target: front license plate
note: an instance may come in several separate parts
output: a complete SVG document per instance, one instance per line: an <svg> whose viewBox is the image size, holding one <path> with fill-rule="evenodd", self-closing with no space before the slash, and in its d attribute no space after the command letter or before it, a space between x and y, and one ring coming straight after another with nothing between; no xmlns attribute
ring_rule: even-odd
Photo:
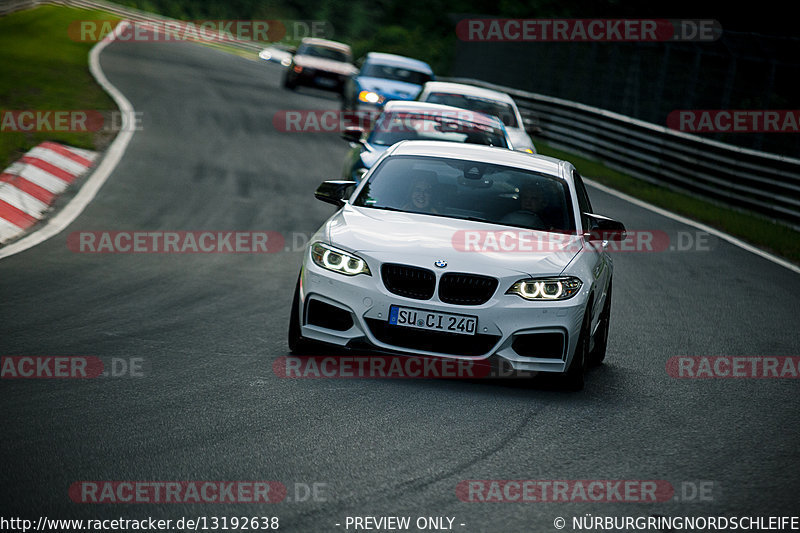
<svg viewBox="0 0 800 533"><path fill-rule="evenodd" d="M337 81L329 78L321 78L319 77L315 80L318 85L326 87L333 87L337 85Z"/></svg>
<svg viewBox="0 0 800 533"><path fill-rule="evenodd" d="M433 312L412 308L394 306L390 306L389 324L432 331L438 331L468 335L475 335L477 327L477 317L445 313Z"/></svg>

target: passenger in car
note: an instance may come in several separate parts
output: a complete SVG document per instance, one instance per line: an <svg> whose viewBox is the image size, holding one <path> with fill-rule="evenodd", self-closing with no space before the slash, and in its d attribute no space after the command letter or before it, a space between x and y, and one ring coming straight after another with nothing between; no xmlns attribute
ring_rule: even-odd
<svg viewBox="0 0 800 533"><path fill-rule="evenodd" d="M402 208L407 211L422 213L439 214L436 208L437 200L434 196L435 188L438 183L438 181L435 173L430 171L420 171L411 181L411 185L409 197L409 202Z"/></svg>

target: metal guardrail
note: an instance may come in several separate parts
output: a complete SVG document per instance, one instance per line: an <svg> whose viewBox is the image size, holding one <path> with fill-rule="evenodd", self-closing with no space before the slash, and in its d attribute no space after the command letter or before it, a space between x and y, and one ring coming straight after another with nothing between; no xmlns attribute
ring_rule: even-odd
<svg viewBox="0 0 800 533"><path fill-rule="evenodd" d="M506 92L514 98L521 111L527 129L554 147L603 161L610 167L649 182L691 192L733 206L748 209L787 223L796 228L800 227L800 159L771 154L728 145L574 102L500 86L479 80L449 77L448 80Z"/></svg>
<svg viewBox="0 0 800 533"><path fill-rule="evenodd" d="M33 8L38 4L37 0L0 0L0 16L8 14L17 11Z"/></svg>

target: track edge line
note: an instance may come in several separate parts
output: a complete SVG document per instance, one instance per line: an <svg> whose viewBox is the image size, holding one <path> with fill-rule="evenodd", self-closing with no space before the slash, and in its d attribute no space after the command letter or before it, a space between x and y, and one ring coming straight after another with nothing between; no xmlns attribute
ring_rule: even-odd
<svg viewBox="0 0 800 533"><path fill-rule="evenodd" d="M776 255L770 253L729 234L717 229L636 198L588 178L584 177L584 181L589 185L623 200L660 215L704 231L730 243L744 250L759 256L796 273L800 275L800 266Z"/></svg>

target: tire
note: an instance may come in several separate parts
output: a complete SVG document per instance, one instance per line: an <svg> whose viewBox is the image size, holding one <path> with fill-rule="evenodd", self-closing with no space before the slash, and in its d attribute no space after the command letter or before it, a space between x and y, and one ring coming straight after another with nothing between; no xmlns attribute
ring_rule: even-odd
<svg viewBox="0 0 800 533"><path fill-rule="evenodd" d="M287 73L284 77L283 82L283 87L289 90L295 90L297 85L295 81L290 81L290 77Z"/></svg>
<svg viewBox="0 0 800 533"><path fill-rule="evenodd" d="M611 307L612 285L610 281L607 293L606 300L602 311L600 317L601 322L595 335L595 339L594 346L589 355L589 364L592 366L598 366L602 364L605 358L607 349Z"/></svg>
<svg viewBox="0 0 800 533"><path fill-rule="evenodd" d="M579 391L583 389L585 382L584 378L588 356L588 351L590 335L591 319L591 307L587 306L584 316L579 339L574 355L569 367L563 376L563 382L565 390L574 391Z"/></svg>
<svg viewBox="0 0 800 533"><path fill-rule="evenodd" d="M292 354L298 354L309 349L309 341L302 337L301 333L300 318L299 319L300 311L299 293L300 287L300 278L298 277L291 308L291 314L288 332L288 341L289 349Z"/></svg>

